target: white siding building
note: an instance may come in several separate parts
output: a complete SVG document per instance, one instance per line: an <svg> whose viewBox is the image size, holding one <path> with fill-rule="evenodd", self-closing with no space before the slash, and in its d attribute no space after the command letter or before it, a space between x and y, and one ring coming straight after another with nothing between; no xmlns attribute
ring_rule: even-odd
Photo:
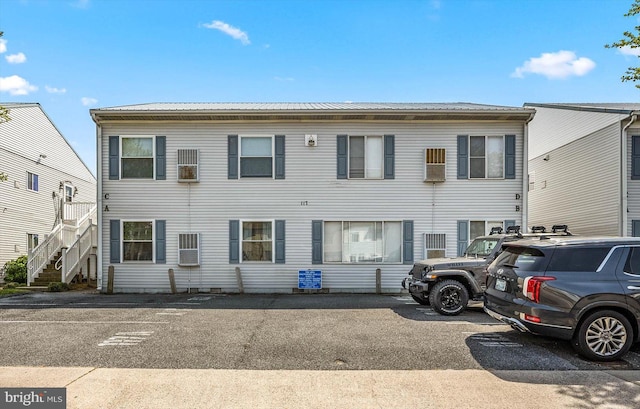
<svg viewBox="0 0 640 409"><path fill-rule="evenodd" d="M573 234L591 235L640 236L640 122L637 117L640 112L640 104L619 103L599 104L546 104L528 103L523 106L536 109L536 116L529 126L529 220L532 225L568 224Z"/></svg>
<svg viewBox="0 0 640 409"><path fill-rule="evenodd" d="M170 292L169 268L174 270L177 291L268 292L297 292L300 271L321 271L323 291L340 292L397 292L413 261L429 256L456 256L473 237L487 233L493 226L527 225L526 170L526 127L535 110L527 108L463 104L360 104L165 103L94 109L90 112L97 126L99 219L98 286L106 291L109 266L113 267L113 292Z"/></svg>
<svg viewBox="0 0 640 409"><path fill-rule="evenodd" d="M0 172L4 173L8 179L0 182L0 268L8 261L25 255L43 241L57 222L66 216L61 212L70 206L61 206L61 201L65 203L95 202L96 194L96 179L71 146L37 103L0 103L4 107L8 108L11 120L0 124Z"/></svg>

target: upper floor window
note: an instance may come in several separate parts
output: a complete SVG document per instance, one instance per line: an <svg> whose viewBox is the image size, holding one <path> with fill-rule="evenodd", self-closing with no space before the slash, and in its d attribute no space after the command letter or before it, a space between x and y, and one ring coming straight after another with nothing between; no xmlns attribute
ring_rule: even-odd
<svg viewBox="0 0 640 409"><path fill-rule="evenodd" d="M27 189L31 191L36 191L36 193L39 189L39 179L37 174L32 174L34 173L27 172Z"/></svg>
<svg viewBox="0 0 640 409"><path fill-rule="evenodd" d="M135 137L123 136L121 139L121 178L126 179L153 179L154 175L154 136L140 137Z"/></svg>
<svg viewBox="0 0 640 409"><path fill-rule="evenodd" d="M379 221L365 222L340 221L326 221L324 225L324 262L361 263L371 262L398 263L402 261L402 222Z"/></svg>
<svg viewBox="0 0 640 409"><path fill-rule="evenodd" d="M504 140L503 136L470 136L469 160L470 178L504 178Z"/></svg>
<svg viewBox="0 0 640 409"><path fill-rule="evenodd" d="M273 138L269 136L263 137L248 136L240 138L240 177L272 177L273 173Z"/></svg>
<svg viewBox="0 0 640 409"><path fill-rule="evenodd" d="M349 178L356 178L379 179L383 179L383 156L384 152L382 136L349 136Z"/></svg>
<svg viewBox="0 0 640 409"><path fill-rule="evenodd" d="M480 136L457 135L457 179L515 179L517 174L516 169L516 135Z"/></svg>

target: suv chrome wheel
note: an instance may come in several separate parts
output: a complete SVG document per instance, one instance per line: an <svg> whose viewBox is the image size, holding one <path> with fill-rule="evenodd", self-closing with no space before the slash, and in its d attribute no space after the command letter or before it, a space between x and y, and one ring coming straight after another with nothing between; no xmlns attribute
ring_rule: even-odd
<svg viewBox="0 0 640 409"><path fill-rule="evenodd" d="M632 343L633 333L629 322L623 315L613 311L599 311L587 317L580 326L574 338L574 345L579 353L588 358L593 360L604 361L609 361L616 360L628 351Z"/></svg>

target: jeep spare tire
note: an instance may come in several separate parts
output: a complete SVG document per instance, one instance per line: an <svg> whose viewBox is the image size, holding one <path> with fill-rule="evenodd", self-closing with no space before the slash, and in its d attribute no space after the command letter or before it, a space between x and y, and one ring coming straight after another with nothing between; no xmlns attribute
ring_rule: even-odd
<svg viewBox="0 0 640 409"><path fill-rule="evenodd" d="M435 311L442 315L452 316L460 314L467 306L469 298L468 292L465 286L459 282L454 280L444 280L436 283L431 290L429 299L432 307Z"/></svg>

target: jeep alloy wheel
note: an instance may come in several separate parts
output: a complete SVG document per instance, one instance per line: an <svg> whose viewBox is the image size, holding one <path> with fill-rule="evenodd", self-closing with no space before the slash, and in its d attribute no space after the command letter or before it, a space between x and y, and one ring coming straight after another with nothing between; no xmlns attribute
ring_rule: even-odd
<svg viewBox="0 0 640 409"><path fill-rule="evenodd" d="M430 293L430 302L433 309L440 314L451 316L460 314L466 307L469 297L466 287L459 282L454 280L443 280L434 285Z"/></svg>

